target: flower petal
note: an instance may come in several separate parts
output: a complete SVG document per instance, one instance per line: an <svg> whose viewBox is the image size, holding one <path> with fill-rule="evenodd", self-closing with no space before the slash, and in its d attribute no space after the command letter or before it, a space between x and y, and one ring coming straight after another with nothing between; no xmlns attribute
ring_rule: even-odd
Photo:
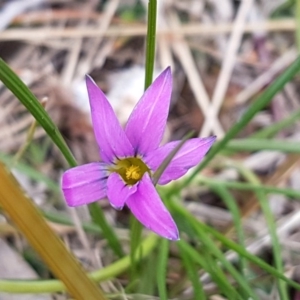
<svg viewBox="0 0 300 300"><path fill-rule="evenodd" d="M113 173L108 177L107 184L107 196L110 202L110 203L114 208L119 210L122 209L125 203L129 196L136 192L137 188L137 185L130 186L126 185L121 177L118 173Z"/></svg>
<svg viewBox="0 0 300 300"><path fill-rule="evenodd" d="M152 183L148 173L145 173L142 179L139 183L136 193L132 194L128 199L126 203L127 205L138 220L146 227L161 236L171 240L179 240L179 235L178 230L176 225L170 214L162 202L155 188Z"/></svg>
<svg viewBox="0 0 300 300"><path fill-rule="evenodd" d="M207 138L197 138L191 139L186 142L175 156L171 162L163 173L158 182L158 183L162 185L166 184L172 180L178 179L182 176L192 167L198 164L203 158L211 147L217 137L212 136ZM144 159L145 163L150 167L152 171L156 171L163 161L172 150L177 146L180 141L174 141L176 142L171 142L153 151L147 155Z"/></svg>
<svg viewBox="0 0 300 300"><path fill-rule="evenodd" d="M172 86L172 77L170 69L169 67L163 72L159 76L146 91L135 107L126 125L125 130L127 136L137 153L143 155L152 150L156 149L159 145L162 139L166 124L171 96Z"/></svg>
<svg viewBox="0 0 300 300"><path fill-rule="evenodd" d="M134 155L134 150L122 128L109 102L104 94L96 84L90 76L86 75L86 82L89 98L93 125L95 137L99 146L100 150L100 154L103 161L108 162L113 162L116 157L121 158Z"/></svg>
<svg viewBox="0 0 300 300"><path fill-rule="evenodd" d="M63 174L62 179L62 188L64 196L66 201L69 206L77 206L86 204L102 199L106 197L106 185L107 177L106 164L102 163L97 163L95 162L72 168L68 170Z"/></svg>

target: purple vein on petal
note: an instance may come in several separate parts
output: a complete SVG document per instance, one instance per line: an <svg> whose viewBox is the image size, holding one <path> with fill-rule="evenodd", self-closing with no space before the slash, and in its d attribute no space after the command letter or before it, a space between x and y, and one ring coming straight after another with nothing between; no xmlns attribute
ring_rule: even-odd
<svg viewBox="0 0 300 300"><path fill-rule="evenodd" d="M158 182L158 183L162 185L166 184L172 180L178 179L182 176L191 168L199 164L208 151L210 149L216 138L217 137L211 136L213 137L201 138L196 138L187 140L183 146L175 156L171 162L163 173ZM174 141L167 144L147 154L144 159L147 165L154 171L158 168L163 161L173 149L177 146L180 141Z"/></svg>
<svg viewBox="0 0 300 300"><path fill-rule="evenodd" d="M153 231L159 235L165 238L172 240L179 240L179 235L178 230L176 225L170 214L162 202L155 188L152 183L148 173L145 173L142 179L139 184L136 192L128 198L126 203L132 212L135 216L144 226Z"/></svg>
<svg viewBox="0 0 300 300"><path fill-rule="evenodd" d="M62 179L62 188L64 196L66 201L69 206L77 206L86 204L102 199L106 197L106 190L107 172L105 163L99 163L91 163L72 168L68 170L63 174Z"/></svg>
<svg viewBox="0 0 300 300"><path fill-rule="evenodd" d="M142 155L158 147L162 139L165 128L169 110L172 88L172 77L170 68L168 68L163 72L162 72L147 90L137 104L130 116L125 128L126 134L134 148Z"/></svg>
<svg viewBox="0 0 300 300"><path fill-rule="evenodd" d="M128 156L133 156L134 152L133 148L119 122L109 102L104 94L101 90L96 84L91 77L87 75L86 78L86 82L89 98L90 103L93 126L96 140L100 149L100 154L103 161L108 162L113 162L116 157L122 158Z"/></svg>

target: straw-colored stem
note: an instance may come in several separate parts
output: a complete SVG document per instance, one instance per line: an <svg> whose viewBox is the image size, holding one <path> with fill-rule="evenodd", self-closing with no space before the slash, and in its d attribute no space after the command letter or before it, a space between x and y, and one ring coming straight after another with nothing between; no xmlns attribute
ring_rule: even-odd
<svg viewBox="0 0 300 300"><path fill-rule="evenodd" d="M17 182L4 165L0 162L0 177L1 181L0 198L0 204L4 210L23 233L35 250L36 250L56 276L61 279L67 289L74 298L79 299L102 299L106 299L101 291L94 282L90 280L72 254L68 252L64 245L48 226L39 212L32 202L24 193ZM16 285L12 291L18 291Z"/></svg>

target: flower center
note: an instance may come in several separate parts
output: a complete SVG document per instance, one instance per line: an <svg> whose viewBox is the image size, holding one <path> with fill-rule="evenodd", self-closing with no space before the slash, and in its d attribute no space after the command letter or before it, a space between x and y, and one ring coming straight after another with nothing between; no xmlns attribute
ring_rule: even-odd
<svg viewBox="0 0 300 300"><path fill-rule="evenodd" d="M130 180L130 179L139 180L141 178L141 174L140 167L138 166L131 165L130 167L126 169L126 173L125 174L127 179Z"/></svg>
<svg viewBox="0 0 300 300"><path fill-rule="evenodd" d="M143 175L147 172L151 175L150 170L146 164L139 158L135 157L130 157L128 158L122 159L117 161L115 166L111 167L110 171L118 173L122 178L127 185L133 185L135 184L142 179Z"/></svg>

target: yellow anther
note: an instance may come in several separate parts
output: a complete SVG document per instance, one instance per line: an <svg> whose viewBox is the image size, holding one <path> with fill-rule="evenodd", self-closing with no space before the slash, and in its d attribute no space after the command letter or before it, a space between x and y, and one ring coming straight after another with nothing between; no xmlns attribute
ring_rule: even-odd
<svg viewBox="0 0 300 300"><path fill-rule="evenodd" d="M127 179L139 180L141 177L140 167L138 166L132 165L126 169L126 174L125 174Z"/></svg>
<svg viewBox="0 0 300 300"><path fill-rule="evenodd" d="M114 165L113 164L109 170L109 171L118 173L122 178L125 184L131 186L132 186L139 182L143 177L146 172L151 176L150 170L146 164L138 157L129 157L127 158L121 159L116 161Z"/></svg>

